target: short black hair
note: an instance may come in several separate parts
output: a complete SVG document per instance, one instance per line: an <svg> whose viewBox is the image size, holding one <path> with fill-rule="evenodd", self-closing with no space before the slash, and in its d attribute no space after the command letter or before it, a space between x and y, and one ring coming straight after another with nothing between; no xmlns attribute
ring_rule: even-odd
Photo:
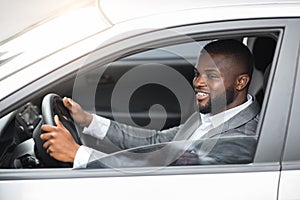
<svg viewBox="0 0 300 200"><path fill-rule="evenodd" d="M201 51L201 53L216 54L220 54L229 55L239 63L240 63L240 67L243 67L246 73L251 77L253 69L254 61L253 56L248 47L241 42L237 40L233 39L220 39L222 40L218 40L211 42L204 46L204 47Z"/></svg>

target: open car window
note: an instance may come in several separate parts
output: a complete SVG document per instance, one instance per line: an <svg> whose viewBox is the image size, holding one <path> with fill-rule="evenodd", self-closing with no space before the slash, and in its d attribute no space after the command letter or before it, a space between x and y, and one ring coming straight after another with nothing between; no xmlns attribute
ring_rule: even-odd
<svg viewBox="0 0 300 200"><path fill-rule="evenodd" d="M193 43L179 44L152 49L133 54L115 61L105 66L105 70L98 83L95 99L96 107L96 114L134 127L159 130L169 129L175 126L182 128L196 109L194 99L194 92L192 88L192 82L194 78L194 68L197 63L198 56L203 46L214 40L204 40ZM186 139L181 141L173 140L163 144L145 145L124 150L109 141L103 141L93 137L82 135L93 150L87 168L108 167L114 168L125 167L177 166L192 165L225 164L237 164L252 163L259 134L251 135L240 136L232 135L227 138L210 138L206 140L202 139L192 142ZM233 38L243 42L253 52L255 65L249 92L255 101L262 106L270 68L275 51L278 33L271 33L260 36L255 35L235 37ZM184 78L182 82L173 77L173 74L160 69L166 67L179 73ZM176 93L175 87L180 88L184 83L188 83L189 88L180 93ZM228 160L228 155L246 149L250 149ZM164 85L162 79L171 81L174 86ZM135 69L141 69L133 76L127 76ZM232 148L232 143L243 146L243 148ZM179 103L182 96L186 100L184 104ZM191 161L185 156L191 153ZM261 56L261 51L265 51L265 56ZM202 150L197 152L195 145ZM222 132L222 125L217 131ZM134 91L125 89L133 87ZM142 134L137 137L147 137Z"/></svg>
<svg viewBox="0 0 300 200"><path fill-rule="evenodd" d="M229 35L225 37L202 38L197 36L193 42L177 41L173 43L134 49L123 54L112 61L103 64L85 68L77 74L64 79L58 84L54 84L30 103L21 107L0 120L1 132L1 144L0 167L5 168L49 168L49 165L41 160L39 151L32 136L41 132L40 127L43 122L41 110L42 100L45 93L55 92L61 96L71 97L81 105L88 112L131 126L143 129L161 131L179 127L178 135L183 138L151 145L132 146L128 148L121 148L110 141L99 139L93 136L83 133L83 127L76 126L83 145L93 149L86 165L87 168L105 167L114 168L134 167L169 166L224 164L238 164L251 163L254 155L259 133L254 130L255 136L238 137L234 135L227 138L220 138L198 139L191 141L187 140L187 135L191 135L196 128L189 123L189 119L197 110L195 102L195 92L193 88L193 80L195 76L195 68L199 54L204 45L217 39L230 38L242 41L252 52L256 61L249 92L261 107L264 100L265 91L279 33L273 30L265 34L255 33ZM230 157L233 159L225 161L224 157L227 152L233 154L241 149L230 149L231 142L241 145L248 146L251 150L242 153L241 157ZM198 115L194 121L198 125L202 123ZM260 57L261 51L265 52L265 56ZM71 168L72 164L64 166ZM229 151L223 151L225 147ZM138 137L145 137L143 134Z"/></svg>

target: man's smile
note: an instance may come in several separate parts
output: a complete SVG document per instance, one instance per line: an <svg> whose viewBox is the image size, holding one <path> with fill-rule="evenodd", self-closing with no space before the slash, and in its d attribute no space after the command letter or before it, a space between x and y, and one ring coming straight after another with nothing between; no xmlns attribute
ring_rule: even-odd
<svg viewBox="0 0 300 200"><path fill-rule="evenodd" d="M205 91L195 91L196 93L196 97L198 101L201 101L205 99L209 98L209 93Z"/></svg>

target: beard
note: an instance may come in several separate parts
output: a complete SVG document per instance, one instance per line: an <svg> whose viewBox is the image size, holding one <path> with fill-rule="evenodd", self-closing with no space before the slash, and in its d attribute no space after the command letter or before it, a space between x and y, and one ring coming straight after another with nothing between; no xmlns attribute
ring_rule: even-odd
<svg viewBox="0 0 300 200"><path fill-rule="evenodd" d="M199 106L199 112L203 114L209 114L207 113L216 114L225 110L226 110L226 107L234 101L234 88L232 87L230 87L220 94L216 95L213 99L211 97L208 102L208 103L203 106Z"/></svg>

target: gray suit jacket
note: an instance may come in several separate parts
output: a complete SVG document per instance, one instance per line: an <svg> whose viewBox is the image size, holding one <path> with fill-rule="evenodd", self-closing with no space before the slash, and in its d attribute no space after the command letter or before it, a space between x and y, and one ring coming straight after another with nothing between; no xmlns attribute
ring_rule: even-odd
<svg viewBox="0 0 300 200"><path fill-rule="evenodd" d="M258 115L260 109L258 103L255 101L245 109L230 119L219 126L211 130L203 136L203 140L195 141L189 145L185 152L180 154L175 161L168 164L177 165L211 164L234 164L249 163L252 161L256 146L258 136L256 132L256 128L258 123ZM106 137L108 139L115 145L122 149L126 149L153 144L171 142L169 141L187 140L196 129L201 125L201 121L194 120L196 115L200 119L200 115L197 113L194 117L189 119L184 125L161 131L149 130L126 125L113 121L112 121ZM106 159L106 164L103 164L105 159L100 162L89 163L88 167L105 167L103 166L124 167L129 166L128 162L122 162L120 158L116 158L111 157ZM189 127L194 127L189 130L188 131Z"/></svg>

